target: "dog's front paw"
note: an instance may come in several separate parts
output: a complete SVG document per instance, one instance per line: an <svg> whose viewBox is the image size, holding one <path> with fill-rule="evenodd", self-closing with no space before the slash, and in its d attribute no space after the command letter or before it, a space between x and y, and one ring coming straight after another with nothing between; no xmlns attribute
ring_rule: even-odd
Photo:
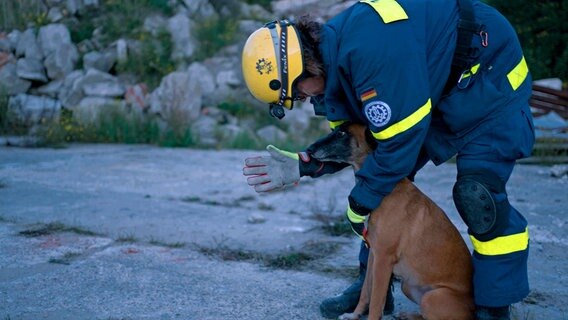
<svg viewBox="0 0 568 320"><path fill-rule="evenodd" d="M360 314L354 313L346 313L339 316L338 320L359 320L360 318Z"/></svg>

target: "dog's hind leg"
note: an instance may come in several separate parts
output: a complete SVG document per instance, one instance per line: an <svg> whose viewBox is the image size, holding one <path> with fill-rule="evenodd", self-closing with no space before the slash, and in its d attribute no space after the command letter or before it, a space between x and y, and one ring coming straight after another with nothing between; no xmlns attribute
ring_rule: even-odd
<svg viewBox="0 0 568 320"><path fill-rule="evenodd" d="M471 297L466 294L460 294L448 288L439 288L426 292L422 298L421 307L422 316L428 320L452 320L456 319L463 320L468 320L473 319L474 305Z"/></svg>

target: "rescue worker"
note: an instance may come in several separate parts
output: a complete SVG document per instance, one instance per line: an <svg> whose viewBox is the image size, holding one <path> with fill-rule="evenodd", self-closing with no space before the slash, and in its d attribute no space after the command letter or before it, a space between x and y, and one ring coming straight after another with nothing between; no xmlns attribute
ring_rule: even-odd
<svg viewBox="0 0 568 320"><path fill-rule="evenodd" d="M245 81L252 95L270 105L270 115L281 118L293 107L294 101L311 97L317 113L325 113L332 129L347 121L361 122L368 126L379 145L356 174L356 183L348 198L347 216L355 232L361 236L364 219L393 189L397 182L406 177L412 178L429 160L438 166L456 155L457 177L452 192L457 211L467 225L473 247L475 319L510 319L510 304L521 301L529 292L527 265L529 237L526 219L509 203L505 186L517 160L530 155L534 141L534 132L528 100L531 93L531 78L515 31L506 19L493 8L477 0L363 0L350 7L323 25L306 15L294 23L285 20L271 22L251 34L243 49L242 64ZM321 163L310 157L310 148L298 153L292 153L269 146L267 156L245 159L244 175L258 193L297 183L301 176L317 177L340 170L343 166L332 163ZM360 293L368 251L361 245L360 259L362 276L341 295L325 300L320 306L323 317L333 318L354 308Z"/></svg>

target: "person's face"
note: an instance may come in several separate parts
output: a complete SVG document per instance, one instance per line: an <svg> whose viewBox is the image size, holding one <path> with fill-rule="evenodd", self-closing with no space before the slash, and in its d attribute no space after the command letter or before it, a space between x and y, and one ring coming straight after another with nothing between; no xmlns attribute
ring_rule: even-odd
<svg viewBox="0 0 568 320"><path fill-rule="evenodd" d="M298 94L298 99L303 101L307 98L319 95L324 93L325 83L325 79L320 76L313 76L315 77L310 77L302 80L298 82L297 86Z"/></svg>

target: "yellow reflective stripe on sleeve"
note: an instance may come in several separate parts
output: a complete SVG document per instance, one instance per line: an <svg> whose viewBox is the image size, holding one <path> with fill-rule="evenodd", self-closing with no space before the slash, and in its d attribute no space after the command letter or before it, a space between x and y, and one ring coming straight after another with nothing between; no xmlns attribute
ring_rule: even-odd
<svg viewBox="0 0 568 320"><path fill-rule="evenodd" d="M508 73L507 77L511 86L512 86L513 90L517 90L518 88L524 81L527 77L529 71L528 68L524 55L518 65L512 70Z"/></svg>
<svg viewBox="0 0 568 320"><path fill-rule="evenodd" d="M519 233L506 236L498 237L492 240L484 242L476 239L476 238L470 235L471 240L475 251L483 255L490 256L507 254L519 251L526 250L528 246L529 240L529 233L527 227L524 232Z"/></svg>
<svg viewBox="0 0 568 320"><path fill-rule="evenodd" d="M389 23L401 20L404 20L408 19L407 14L397 1L393 0L362 0L359 2L365 3L371 6L379 15L382 19L384 23Z"/></svg>
<svg viewBox="0 0 568 320"><path fill-rule="evenodd" d="M406 131L411 128L418 123L423 119L430 113L431 109L431 98L425 104L412 114L400 121L379 132L372 132L372 135L378 140L383 140L388 139L398 134Z"/></svg>
<svg viewBox="0 0 568 320"><path fill-rule="evenodd" d="M365 221L365 217L363 216L361 216L356 213L348 206L347 213L348 220L354 223L362 223Z"/></svg>
<svg viewBox="0 0 568 320"><path fill-rule="evenodd" d="M337 121L329 121L329 125L331 129L334 129L342 124L346 122L346 120L341 120Z"/></svg>

